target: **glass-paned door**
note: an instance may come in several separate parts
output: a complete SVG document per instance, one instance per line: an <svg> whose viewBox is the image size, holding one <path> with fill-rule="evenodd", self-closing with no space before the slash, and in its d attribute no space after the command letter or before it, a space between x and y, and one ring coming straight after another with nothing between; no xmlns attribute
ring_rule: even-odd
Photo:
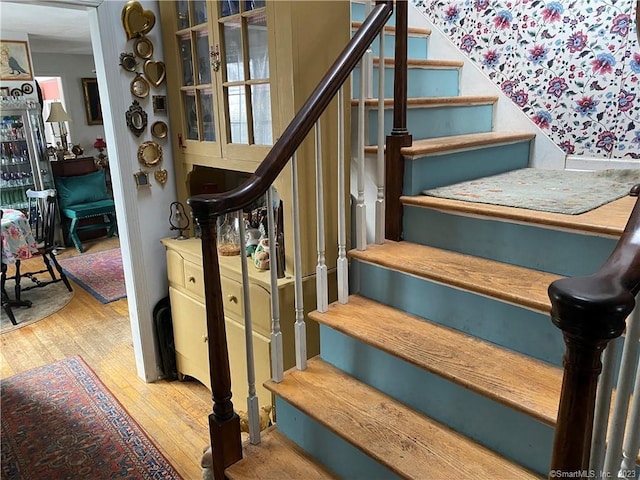
<svg viewBox="0 0 640 480"><path fill-rule="evenodd" d="M183 144L186 153L220 156L220 151L216 114L217 110L213 72L214 42L210 25L211 12L209 3L204 0L180 0L175 2L176 40L180 70L178 76L181 94L181 109Z"/></svg>
<svg viewBox="0 0 640 480"><path fill-rule="evenodd" d="M269 145L273 144L270 87L267 14L264 1L232 0L218 2L218 22L220 45L220 57L222 69L221 95L224 105L226 133L225 141L229 144L260 145Z"/></svg>

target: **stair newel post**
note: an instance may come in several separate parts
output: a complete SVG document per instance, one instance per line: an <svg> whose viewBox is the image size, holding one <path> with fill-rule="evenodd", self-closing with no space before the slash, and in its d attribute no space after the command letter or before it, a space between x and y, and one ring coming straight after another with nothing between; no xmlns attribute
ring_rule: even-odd
<svg viewBox="0 0 640 480"><path fill-rule="evenodd" d="M385 213L385 235L387 239L398 241L402 239L402 206L400 200L402 189L404 173L404 161L401 151L401 147L410 146L412 142L412 138L407 129L407 78L408 4L406 0L398 0L395 5L396 9L396 33L394 79L394 101L393 128L391 133L386 139L385 164L386 204ZM384 68L384 59L380 58L380 68Z"/></svg>
<svg viewBox="0 0 640 480"><path fill-rule="evenodd" d="M209 427L212 450L214 478L218 480L224 480L224 469L240 460L242 456L241 434L239 417L234 411L232 400L230 369L224 315L219 263L217 251L217 235L216 216L205 214L200 216L194 208L194 215L202 231L202 251L203 255L207 334L211 385L213 404L213 411L209 416Z"/></svg>

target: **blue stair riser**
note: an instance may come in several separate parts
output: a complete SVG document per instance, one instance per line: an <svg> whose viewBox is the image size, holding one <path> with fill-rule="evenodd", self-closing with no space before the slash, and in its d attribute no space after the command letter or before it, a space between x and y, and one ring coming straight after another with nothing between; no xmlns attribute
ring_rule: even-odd
<svg viewBox="0 0 640 480"><path fill-rule="evenodd" d="M320 333L322 358L345 372L383 392L499 453L541 474L547 473L550 462L554 429L528 416L423 370L413 365L325 326L321 326Z"/></svg>
<svg viewBox="0 0 640 480"><path fill-rule="evenodd" d="M342 478L352 480L370 480L374 479L387 480L400 480L398 476L319 423L279 397L276 397L277 427L282 433L322 464Z"/></svg>
<svg viewBox="0 0 640 480"><path fill-rule="evenodd" d="M409 68L407 75L407 94L409 98L422 97L447 97L458 96L459 92L459 68ZM385 69L385 98L393 98L393 74L394 68L388 65ZM359 94L359 66L353 71L352 80L352 98L358 98ZM373 72L373 93L377 98L378 90L378 67L374 65Z"/></svg>
<svg viewBox="0 0 640 480"><path fill-rule="evenodd" d="M477 149L438 154L405 161L404 183L403 190L403 195L417 195L424 190L475 179L527 167L529 163L530 149L530 141L508 144ZM411 130L414 125L408 124Z"/></svg>
<svg viewBox="0 0 640 480"><path fill-rule="evenodd" d="M351 2L351 17L352 21L356 21L363 22L367 15L366 12L366 7L365 3ZM388 21L386 25L395 25L395 8L394 12ZM371 9L373 9L373 1L372 3Z"/></svg>
<svg viewBox="0 0 640 480"><path fill-rule="evenodd" d="M565 348L562 336L551 322L549 315L526 309L490 298L440 284L418 277L353 259L352 264L356 266L358 282L355 291L361 295L382 303L493 343L558 366L562 366L562 358Z"/></svg>
<svg viewBox="0 0 640 480"><path fill-rule="evenodd" d="M492 131L493 115L493 104L486 105L452 105L427 108L413 107L407 109L407 125L411 125L411 133L414 139L423 139ZM372 145L377 144L378 126L378 108L367 108L365 112L365 144ZM393 123L393 109L384 109L384 131L385 135L392 131ZM358 107L356 106L351 109L352 129L357 131L358 113Z"/></svg>
<svg viewBox="0 0 640 480"><path fill-rule="evenodd" d="M616 239L539 227L532 224L522 224L471 217L406 205L403 212L403 237L407 241L449 250L566 276L581 276L593 274L606 261L616 245Z"/></svg>
<svg viewBox="0 0 640 480"><path fill-rule="evenodd" d="M407 57L413 59L428 59L428 36L408 35L407 42ZM392 33L386 33L384 37L384 53L383 57L395 57L395 35ZM379 57L379 39L376 38L371 46L374 57Z"/></svg>

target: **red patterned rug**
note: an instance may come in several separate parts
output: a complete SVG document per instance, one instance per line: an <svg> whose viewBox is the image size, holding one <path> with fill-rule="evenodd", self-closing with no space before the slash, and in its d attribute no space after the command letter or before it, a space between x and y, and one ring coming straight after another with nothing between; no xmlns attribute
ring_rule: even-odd
<svg viewBox="0 0 640 480"><path fill-rule="evenodd" d="M154 479L182 479L151 442L138 425L80 357L76 356L22 373L0 381L2 413L1 418L1 478L8 480L63 479Z"/></svg>
<svg viewBox="0 0 640 480"><path fill-rule="evenodd" d="M58 260L67 276L103 303L108 303L126 297L124 274L120 247L93 253L87 253Z"/></svg>

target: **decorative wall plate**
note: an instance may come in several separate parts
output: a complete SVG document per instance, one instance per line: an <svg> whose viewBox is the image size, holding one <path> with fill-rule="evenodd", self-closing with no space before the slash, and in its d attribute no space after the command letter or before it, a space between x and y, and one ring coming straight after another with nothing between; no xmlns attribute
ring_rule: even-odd
<svg viewBox="0 0 640 480"><path fill-rule="evenodd" d="M32 84L30 83L23 83L21 87L21 91L26 95L33 93L34 89Z"/></svg>
<svg viewBox="0 0 640 480"><path fill-rule="evenodd" d="M154 176L156 180L159 184L164 185L167 181L168 177L168 173L166 169L159 169L154 172Z"/></svg>
<svg viewBox="0 0 640 480"><path fill-rule="evenodd" d="M156 138L161 139L166 138L167 134L168 128L166 123L162 121L157 121L152 124L150 131L151 129L151 134Z"/></svg>
<svg viewBox="0 0 640 480"><path fill-rule="evenodd" d="M163 154L162 147L153 141L146 141L139 146L137 154L137 158L140 164L147 167L151 167L159 165L162 161Z"/></svg>
<svg viewBox="0 0 640 480"><path fill-rule="evenodd" d="M165 64L161 61L157 61L147 60L144 64L143 69L146 77L151 84L156 88L160 86L164 80L166 75L166 71Z"/></svg>
<svg viewBox="0 0 640 480"><path fill-rule="evenodd" d="M150 59L153 55L154 47L152 43L148 38L143 36L143 37L138 38L134 44L134 50L139 57L146 59Z"/></svg>
<svg viewBox="0 0 640 480"><path fill-rule="evenodd" d="M135 96L139 98L144 98L148 96L150 88L150 85L140 73L137 73L135 77L130 84L130 92Z"/></svg>
<svg viewBox="0 0 640 480"><path fill-rule="evenodd" d="M19 97L23 95L23 91L19 88L15 88L11 89L10 95L13 97Z"/></svg>
<svg viewBox="0 0 640 480"><path fill-rule="evenodd" d="M120 64L124 70L131 72L135 72L137 64L137 62L133 53L124 53L124 52L120 54Z"/></svg>
<svg viewBox="0 0 640 480"><path fill-rule="evenodd" d="M144 35L150 31L155 24L155 14L150 10L144 10L140 3L137 1L129 1L123 8L121 15L123 26L128 40Z"/></svg>
<svg viewBox="0 0 640 480"><path fill-rule="evenodd" d="M147 124L147 115L136 99L129 108L125 114L127 126L136 136L140 136L146 128Z"/></svg>

